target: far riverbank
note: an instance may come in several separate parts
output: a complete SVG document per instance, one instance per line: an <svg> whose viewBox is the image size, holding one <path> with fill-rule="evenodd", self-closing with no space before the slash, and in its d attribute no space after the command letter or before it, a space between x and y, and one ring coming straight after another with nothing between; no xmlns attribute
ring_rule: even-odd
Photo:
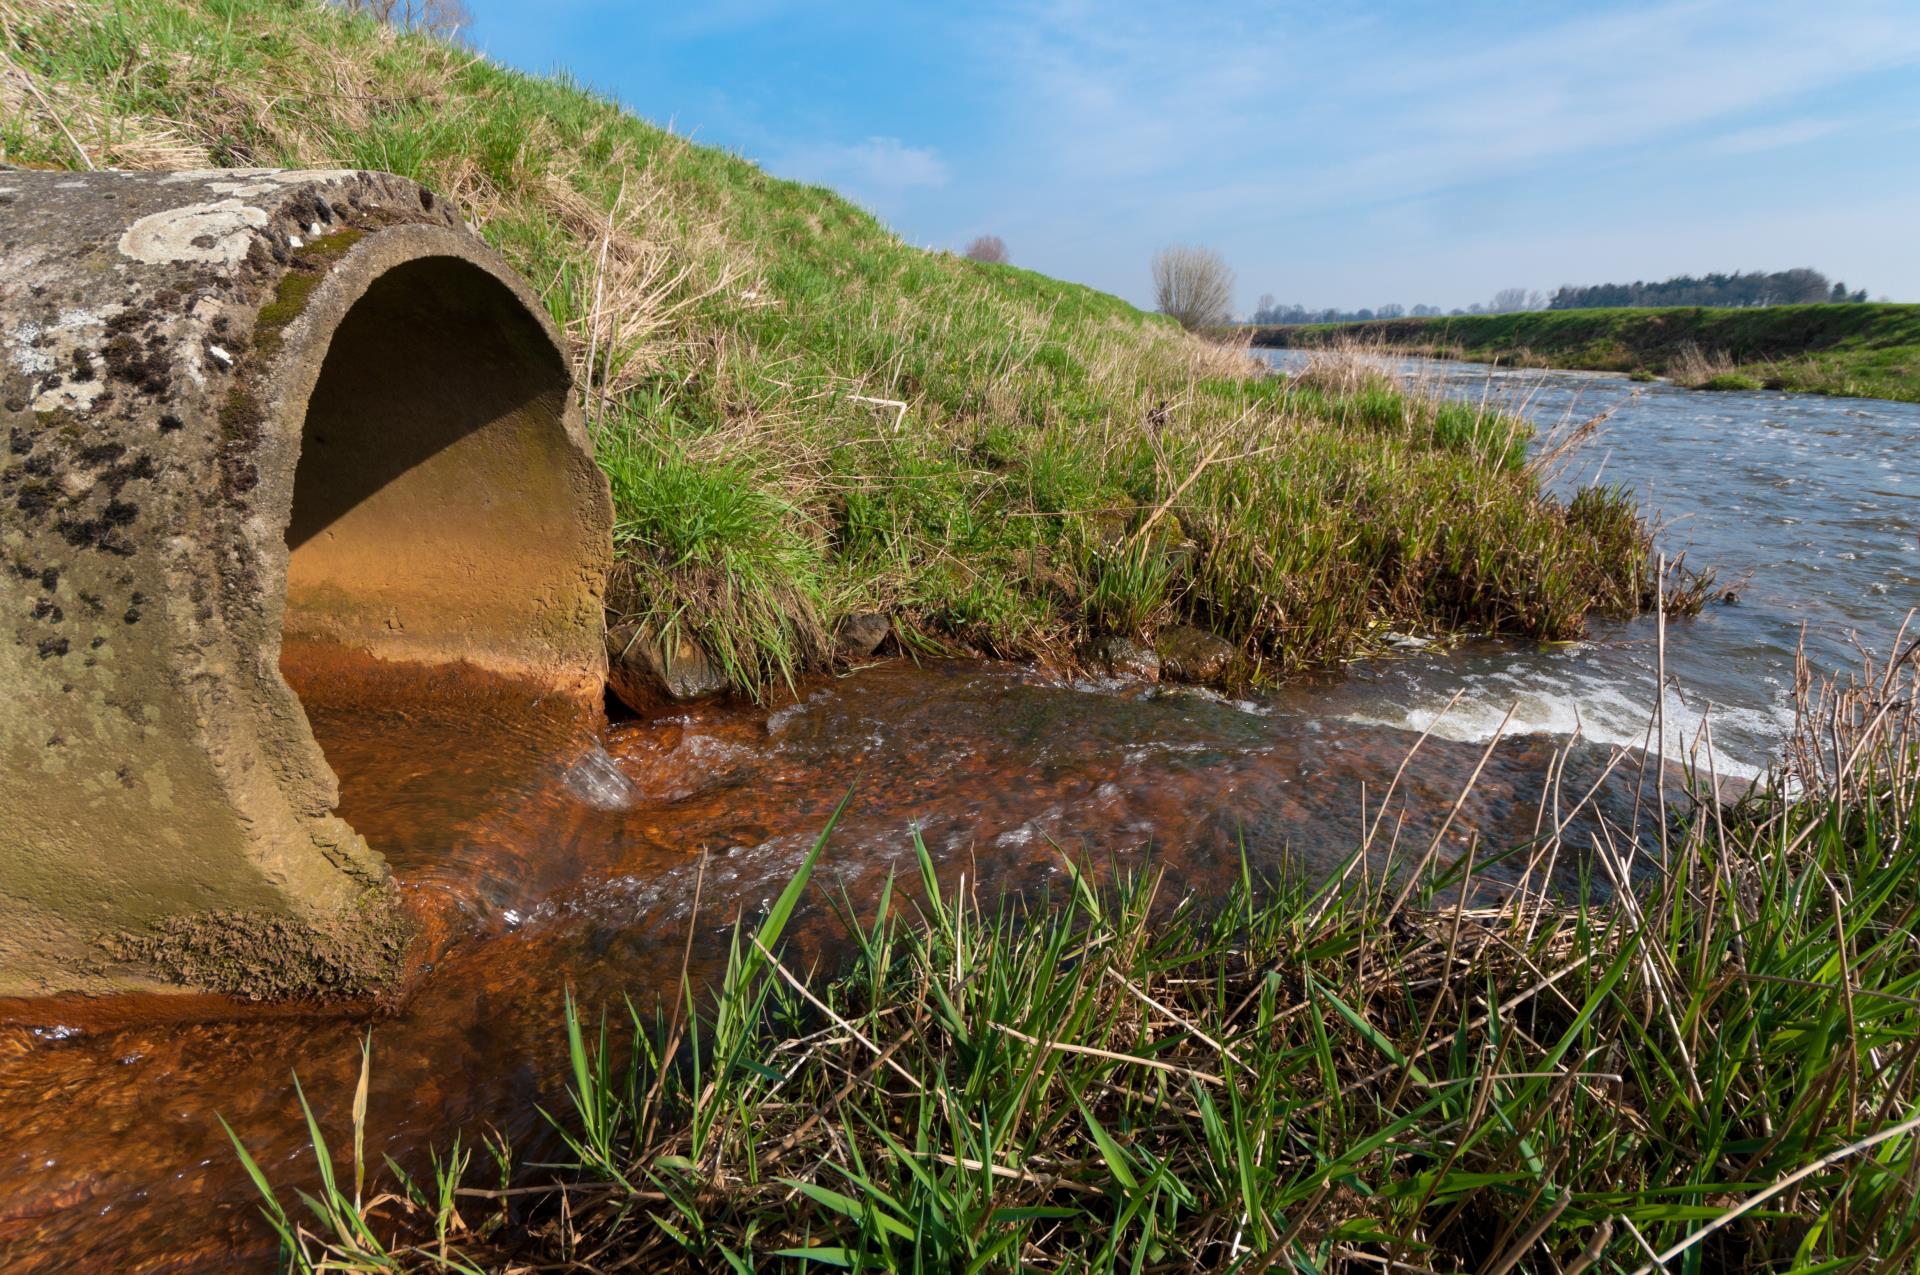
<svg viewBox="0 0 1920 1275"><path fill-rule="evenodd" d="M1920 403L1920 305L1865 303L1732 308L1684 307L1598 309L1379 320L1356 323L1254 326L1247 329L1256 348L1313 348L1348 342L1386 346L1406 353L1512 366L1624 372L1645 380L1663 376L1691 389L1774 389Z"/></svg>

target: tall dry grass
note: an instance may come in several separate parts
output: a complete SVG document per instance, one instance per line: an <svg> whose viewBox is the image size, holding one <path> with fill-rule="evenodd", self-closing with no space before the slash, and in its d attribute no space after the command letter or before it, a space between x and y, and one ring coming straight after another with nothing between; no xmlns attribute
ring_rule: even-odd
<svg viewBox="0 0 1920 1275"><path fill-rule="evenodd" d="M1731 374L1736 370L1736 365L1724 352L1703 350L1696 342L1686 342L1681 345L1668 363L1666 369L1667 375L1674 383L1690 388L1699 388L1719 377Z"/></svg>

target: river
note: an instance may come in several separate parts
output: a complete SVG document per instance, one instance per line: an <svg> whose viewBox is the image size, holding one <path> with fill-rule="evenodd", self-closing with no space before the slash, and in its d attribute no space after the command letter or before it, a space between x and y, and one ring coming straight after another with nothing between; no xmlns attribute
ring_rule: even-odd
<svg viewBox="0 0 1920 1275"><path fill-rule="evenodd" d="M769 706L708 703L613 726L596 742L507 683L461 676L370 700L300 685L318 738L342 780L342 812L387 854L425 931L421 977L400 1007L348 1015L247 1007L210 997L20 1002L0 1006L0 1259L6 1270L188 1270L272 1256L249 1186L213 1115L224 1115L278 1183L304 1185L312 1174L290 1078L296 1072L340 1146L364 1032L373 1029L369 1151L418 1167L427 1147L495 1127L522 1150L539 1147L565 1055L559 1003L569 985L590 1009L630 994L643 1009L675 993L690 932L692 978L713 978L735 917L765 908L841 799L853 793L817 878L858 903L890 872L912 872L916 830L950 882L978 891L1057 889L1063 854L1085 855L1101 870L1157 861L1180 893L1212 890L1240 867L1324 874L1342 863L1419 732L1433 731L1396 790L1385 821L1412 847L1429 843L1511 708L1507 734L1441 845L1442 858L1531 837L1553 799L1544 779L1576 730L1590 745L1566 752L1565 787L1597 777L1611 746L1646 740L1658 654L1653 620L1594 626L1586 642L1546 648L1478 639L1446 649L1419 647L1245 699L1063 678L1012 665L887 663L838 679L816 679ZM1796 645L1827 670L1884 647L1920 594L1920 406L1763 393L1701 394L1610 377L1422 362L1405 368L1451 394L1500 397L1549 425L1615 409L1600 435L1554 483L1625 482L1664 517L1663 545L1717 571L1737 598L1667 628L1667 750L1732 776L1761 773L1787 729ZM837 921L818 905L800 917L798 962L830 962Z"/></svg>
<svg viewBox="0 0 1920 1275"><path fill-rule="evenodd" d="M1920 405L1772 392L1698 392L1661 383L1635 384L1616 374L1502 369L1442 360L1392 360L1391 366L1447 395L1517 405L1545 429L1612 411L1599 433L1549 484L1565 493L1592 481L1626 485L1662 525L1662 548L1717 571L1717 594L1698 618L1671 626L1666 655L1668 753L1690 754L1708 718L1722 773L1753 775L1769 765L1788 726L1796 649L1803 638L1812 667L1831 672L1858 662L1860 646L1883 655L1908 612L1920 599ZM1471 644L1442 658L1369 665L1327 699L1330 714L1419 729L1458 691L1463 702L1436 730L1452 739L1486 739L1513 706L1513 729L1564 734L1577 727L1592 741L1637 745L1647 736L1658 660L1656 623L1650 616L1622 624L1594 623L1585 642L1564 647L1520 648L1508 643ZM1255 351L1281 370L1306 360L1305 351Z"/></svg>

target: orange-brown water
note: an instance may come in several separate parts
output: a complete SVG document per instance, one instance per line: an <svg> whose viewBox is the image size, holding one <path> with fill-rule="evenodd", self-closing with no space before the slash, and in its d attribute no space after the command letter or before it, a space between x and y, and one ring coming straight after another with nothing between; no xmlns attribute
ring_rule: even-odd
<svg viewBox="0 0 1920 1275"><path fill-rule="evenodd" d="M1253 704L1063 682L1010 666L892 664L809 685L772 707L711 703L612 727L597 741L573 707L471 672L416 681L296 678L323 748L342 780L342 812L389 860L426 932L414 981L397 1005L348 1013L244 1006L210 996L0 1004L0 1266L8 1270L181 1270L270 1265L273 1251L245 1177L214 1116L224 1116L284 1189L314 1176L291 1081L295 1072L341 1148L363 1032L374 1033L368 1157L421 1167L427 1148L496 1128L522 1149L539 1147L545 1126L535 1104L564 1108L561 997L569 985L587 1006L674 996L690 925L695 980L716 976L734 916L755 916L778 891L843 796L854 795L816 875L829 892L868 901L889 872L914 873L911 833L916 826L946 876L979 891L1036 890L1059 881L1063 854L1090 855L1098 865L1164 864L1174 890L1209 893L1238 872L1242 845L1256 870L1331 871L1358 842L1363 784L1376 802L1414 737L1315 715L1312 686ZM1469 828L1494 845L1532 836L1552 744L1528 738L1502 744L1446 840L1445 858L1461 852ZM1401 843L1423 848L1480 759L1482 747L1431 740L1408 769L1385 827L1404 821ZM819 894L796 928L801 964L831 962L837 926ZM705 855L700 915L691 907ZM1582 791L1592 763L1564 785Z"/></svg>

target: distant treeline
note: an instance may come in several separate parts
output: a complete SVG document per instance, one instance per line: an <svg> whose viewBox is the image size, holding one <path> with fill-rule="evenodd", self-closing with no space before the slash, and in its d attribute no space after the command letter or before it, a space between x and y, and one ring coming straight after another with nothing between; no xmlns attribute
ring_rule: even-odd
<svg viewBox="0 0 1920 1275"><path fill-rule="evenodd" d="M1636 282L1628 284L1606 284L1583 287L1563 286L1552 295L1547 308L1558 310L1621 307L1684 306L1735 307L1822 303L1865 303L1867 290L1849 291L1844 282L1830 280L1821 272L1806 267L1775 272L1713 273L1702 276L1683 275L1659 282Z"/></svg>
<svg viewBox="0 0 1920 1275"><path fill-rule="evenodd" d="M1410 308L1394 304L1348 311L1335 308L1309 309L1303 306L1277 304L1271 296L1263 296L1251 317L1252 324L1277 325L1359 322L1406 317L1438 317L1449 313L1440 307L1428 305L1415 305ZM1487 312L1486 307L1476 303L1471 310L1456 309L1451 312L1456 315Z"/></svg>
<svg viewBox="0 0 1920 1275"><path fill-rule="evenodd" d="M1438 306L1419 304L1408 307L1396 304L1346 311L1335 308L1311 309L1302 306L1277 304L1271 294L1262 296L1251 318L1253 324L1277 325L1367 322L1398 319L1491 314L1543 310L1549 302L1543 293L1516 287L1498 289L1490 301L1448 311Z"/></svg>
<svg viewBox="0 0 1920 1275"><path fill-rule="evenodd" d="M1280 325L1369 322L1392 319L1513 313L1530 311L1630 307L1685 306L1740 307L1824 303L1866 303L1867 290L1848 290L1844 282L1830 280L1821 272L1806 267L1774 272L1741 272L1678 276L1663 281L1583 286L1562 285L1551 296L1517 287L1501 288L1489 301L1449 310L1421 303L1408 307L1398 304L1348 310L1280 304L1269 294L1262 296L1250 319L1256 325Z"/></svg>
<svg viewBox="0 0 1920 1275"><path fill-rule="evenodd" d="M1578 368L1665 376L1680 384L1718 389L1781 389L1920 402L1920 304L1822 302L1792 305L1617 307L1391 319L1320 325L1270 324L1249 330L1253 346L1297 349L1346 344L1393 347L1408 353L1530 367Z"/></svg>

